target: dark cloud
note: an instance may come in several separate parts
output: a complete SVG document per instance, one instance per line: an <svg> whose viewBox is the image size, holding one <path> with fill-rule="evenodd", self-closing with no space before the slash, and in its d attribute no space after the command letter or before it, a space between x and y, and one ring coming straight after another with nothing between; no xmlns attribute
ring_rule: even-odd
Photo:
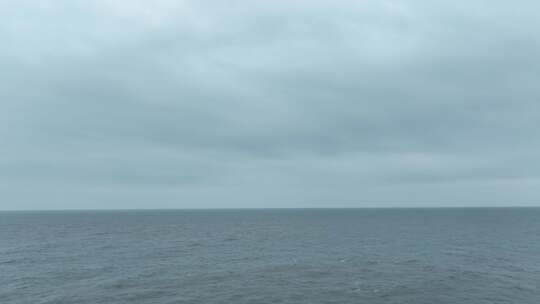
<svg viewBox="0 0 540 304"><path fill-rule="evenodd" d="M539 201L540 168L534 158L540 151L540 91L537 84L540 79L540 38L535 11L540 7L534 0L514 5L496 1L459 2L451 1L279 1L265 2L232 1L226 5L204 1L157 1L150 6L144 1L27 1L1 3L0 86L0 175L3 209L86 208L303 207L533 205Z"/></svg>

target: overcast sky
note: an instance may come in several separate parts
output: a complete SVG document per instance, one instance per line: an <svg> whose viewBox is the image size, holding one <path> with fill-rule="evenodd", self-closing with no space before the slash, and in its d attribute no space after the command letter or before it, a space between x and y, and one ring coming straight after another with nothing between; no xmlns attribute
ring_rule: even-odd
<svg viewBox="0 0 540 304"><path fill-rule="evenodd" d="M540 2L536 0L509 1L427 0L302 1L106 0L1 0L0 13L0 209L305 207L476 206L540 205Z"/></svg>

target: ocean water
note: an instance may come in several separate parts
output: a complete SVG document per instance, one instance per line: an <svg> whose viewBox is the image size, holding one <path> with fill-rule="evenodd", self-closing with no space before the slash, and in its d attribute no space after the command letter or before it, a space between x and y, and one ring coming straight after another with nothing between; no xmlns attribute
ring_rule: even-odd
<svg viewBox="0 0 540 304"><path fill-rule="evenodd" d="M503 208L499 209L377 209L287 210L132 211L36 212L0 212L0 304L30 303L257 303L490 303L540 303L540 208Z"/></svg>

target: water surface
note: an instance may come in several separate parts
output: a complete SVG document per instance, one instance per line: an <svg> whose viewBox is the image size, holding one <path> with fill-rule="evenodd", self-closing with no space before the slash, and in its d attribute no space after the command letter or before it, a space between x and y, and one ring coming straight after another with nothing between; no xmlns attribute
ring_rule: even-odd
<svg viewBox="0 0 540 304"><path fill-rule="evenodd" d="M540 208L517 208L469 209L354 209L154 211L0 212L0 303L6 303L240 303L515 303L540 303Z"/></svg>

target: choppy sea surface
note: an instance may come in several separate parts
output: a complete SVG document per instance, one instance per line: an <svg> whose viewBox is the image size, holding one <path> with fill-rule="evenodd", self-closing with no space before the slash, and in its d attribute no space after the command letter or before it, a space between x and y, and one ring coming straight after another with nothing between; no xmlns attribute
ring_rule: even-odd
<svg viewBox="0 0 540 304"><path fill-rule="evenodd" d="M540 208L505 208L481 209L468 208L464 209L354 209L155 211L0 212L0 304L33 303L240 303L479 303L540 303Z"/></svg>

